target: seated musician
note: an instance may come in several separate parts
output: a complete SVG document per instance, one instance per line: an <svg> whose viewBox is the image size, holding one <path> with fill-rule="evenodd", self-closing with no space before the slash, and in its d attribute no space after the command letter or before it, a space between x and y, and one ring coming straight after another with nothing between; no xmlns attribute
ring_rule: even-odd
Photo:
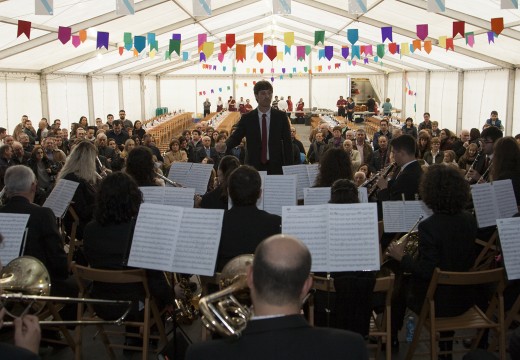
<svg viewBox="0 0 520 360"><path fill-rule="evenodd" d="M480 139L479 138L480 143L481 155L478 162L475 164L474 168L469 170L467 174L467 177L471 178L471 183L475 183L480 181L481 177L486 181L491 169L490 168L493 160L494 152L494 145L497 140L503 137L503 133L496 127L492 126L487 128L482 131Z"/></svg>
<svg viewBox="0 0 520 360"><path fill-rule="evenodd" d="M300 313L302 302L312 285L312 277L310 276L311 256L306 246L295 238L282 235L275 235L261 242L256 251L254 261L247 273L247 282L250 289L254 311L254 315L239 338L217 340L194 344L189 347L186 356L186 360L221 359L269 359L273 360L284 359L368 359L367 351L361 336L344 330L311 327Z"/></svg>
<svg viewBox="0 0 520 360"><path fill-rule="evenodd" d="M420 313L433 271L437 267L444 271L468 271L473 265L476 257L474 243L477 232L477 225L474 216L464 210L469 198L469 185L457 169L441 165L434 165L429 167L427 174L423 177L420 187L420 194L423 201L433 211L433 215L421 222L418 227L418 254L416 258L404 253L404 244L391 243L388 249L388 254L395 259L400 262L400 268L403 272L412 273L407 287L408 280L403 278L401 290L404 294L408 293L406 304L416 315ZM439 287L436 293L436 316L455 316L463 313L474 304L475 299L471 290L463 287L445 288ZM405 312L404 302L396 304L392 303L392 339L397 339L397 331L402 325ZM450 350L452 342L440 342L441 350ZM441 333L441 337L450 335ZM406 295L400 295L403 300Z"/></svg>
<svg viewBox="0 0 520 360"><path fill-rule="evenodd" d="M256 205L257 201L261 195L261 180L260 175L257 170L249 166L241 166L233 171L228 180L228 193L233 205L231 209L225 211L222 227L221 236L217 259L216 271L221 271L225 264L234 257L243 254L249 254L253 253L256 247L261 241L270 236L281 232L281 216L270 214L263 210L259 210Z"/></svg>
<svg viewBox="0 0 520 360"><path fill-rule="evenodd" d="M314 187L330 187L337 179L344 179L353 180L353 172L351 159L348 153L341 148L334 148L326 151L321 158L319 166L319 172L314 183Z"/></svg>
<svg viewBox="0 0 520 360"><path fill-rule="evenodd" d="M216 185L215 189L203 195L202 197L198 196L196 200L198 206L202 208L213 209L219 209L228 210L228 186L227 186L229 177L233 170L240 167L240 163L236 157L231 155L227 155L222 158L218 167Z"/></svg>
<svg viewBox="0 0 520 360"><path fill-rule="evenodd" d="M143 201L142 195L135 181L129 175L120 172L108 175L101 183L96 198L94 213L94 219L85 227L84 248L86 257L91 267L101 269L122 270L129 269L126 264L130 249L134 226L140 205ZM144 298L143 289L133 284L116 284L94 283L91 293L92 298L128 300L134 301L132 309L127 320L134 320L143 316L139 310L139 300ZM168 303L171 296L171 290L167 284L163 272L147 270L148 281L150 290L160 310ZM117 319L126 310L116 306L96 306L96 311L103 319ZM126 342L130 344L135 338L129 337ZM128 331L136 331L135 327L126 329Z"/></svg>
<svg viewBox="0 0 520 360"><path fill-rule="evenodd" d="M4 342L0 342L0 357L4 359L31 360L36 360L41 358L38 356L41 332L37 316L33 315L25 315L25 316L14 319L14 346ZM0 330L2 327L5 310L3 307L0 311ZM0 233L0 245L3 241L3 237ZM2 265L0 261L0 272L2 269ZM0 287L0 294L2 292Z"/></svg>
<svg viewBox="0 0 520 360"><path fill-rule="evenodd" d="M139 146L132 149L129 153L126 161L126 165L124 172L132 177L138 186L165 186L164 182L156 176L155 168L155 164L153 160L153 152L147 147Z"/></svg>
<svg viewBox="0 0 520 360"><path fill-rule="evenodd" d="M517 205L520 205L520 149L516 141L513 137L508 136L497 140L494 145L493 160L492 169L491 167L490 176L491 180L500 180L511 179L517 203Z"/></svg>

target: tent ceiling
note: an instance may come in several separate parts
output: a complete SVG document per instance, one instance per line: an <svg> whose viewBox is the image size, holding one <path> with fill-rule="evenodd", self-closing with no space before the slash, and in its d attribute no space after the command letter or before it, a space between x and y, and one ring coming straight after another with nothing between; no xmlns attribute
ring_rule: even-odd
<svg viewBox="0 0 520 360"><path fill-rule="evenodd" d="M49 73L72 73L97 75L116 74L174 75L178 73L200 73L197 48L197 34L208 33L208 41L215 42L215 53L209 62L217 64L216 54L227 33L235 33L237 42L248 44L248 60L251 67L258 66L252 50L253 32L264 32L264 41L283 48L285 31L295 32L295 45L313 44L315 30L325 30L325 44L335 46L334 58L329 62L313 58L313 65L332 65L345 62L340 53L341 45L349 45L346 36L347 29L359 29L359 45L376 45L381 42L381 26L393 26L394 43L411 43L415 38L416 24L429 24L429 38L434 46L430 55L423 51L405 56L386 54L381 63L359 64L348 67L348 71L375 73L405 71L463 70L519 67L520 60L520 10L500 10L500 0L472 0L470 7L466 0L446 0L447 12L440 14L426 12L427 0L368 0L368 10L364 15L347 12L347 0L292 0L291 15L273 15L271 0L212 0L212 15L204 18L192 17L192 0L135 0L136 15L120 16L115 13L115 0L54 0L54 16L34 16L34 0L0 0L0 71L25 71ZM155 32L161 49L154 59L145 54L135 58L130 51L119 55L118 48L122 41L124 32L130 32L134 35L144 35L149 32ZM466 21L466 32L471 31L475 33L475 44L472 48L466 45L464 38L454 39L455 51L447 51L437 45L439 36L451 36L452 21ZM70 26L73 33L86 28L90 37L76 49L69 43L63 46L57 37L58 26ZM164 53L172 33L182 33L182 51L190 51L191 57L187 63L172 55L172 60L164 60ZM493 44L488 44L487 35L490 18L504 17L505 29ZM95 49L96 30L110 32L110 45L108 51ZM17 20L32 21L31 41L23 36L16 38ZM233 62L234 54L230 50L222 64L242 66ZM322 46L313 47L314 54Z"/></svg>

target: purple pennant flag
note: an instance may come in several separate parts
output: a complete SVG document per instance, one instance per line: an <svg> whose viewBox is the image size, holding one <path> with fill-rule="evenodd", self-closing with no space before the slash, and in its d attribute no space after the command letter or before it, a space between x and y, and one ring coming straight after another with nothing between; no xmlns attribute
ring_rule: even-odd
<svg viewBox="0 0 520 360"><path fill-rule="evenodd" d="M63 43L61 44L66 44L71 38L71 28L69 27L65 27L59 26L58 37L58 39Z"/></svg>
<svg viewBox="0 0 520 360"><path fill-rule="evenodd" d="M368 64L369 63L369 59L368 58L364 58L364 64Z"/></svg>
<svg viewBox="0 0 520 360"><path fill-rule="evenodd" d="M285 68L282 68L282 73L285 74L286 70Z"/></svg>
<svg viewBox="0 0 520 360"><path fill-rule="evenodd" d="M204 53L202 52L200 52L199 57L199 62L204 62L202 61L206 62L206 57Z"/></svg>
<svg viewBox="0 0 520 360"><path fill-rule="evenodd" d="M324 50L325 54L325 57L330 61L332 59L333 55L333 46L325 46Z"/></svg>
<svg viewBox="0 0 520 360"><path fill-rule="evenodd" d="M213 70L216 70L217 66L216 68L216 65L213 65Z"/></svg>
<svg viewBox="0 0 520 360"><path fill-rule="evenodd" d="M172 39L175 40L181 41L181 34L172 34ZM199 34L199 39L201 35L203 35L208 36L205 34Z"/></svg>
<svg viewBox="0 0 520 360"><path fill-rule="evenodd" d="M297 46L297 60L305 60L305 46Z"/></svg>
<svg viewBox="0 0 520 360"><path fill-rule="evenodd" d="M75 48L77 48L81 43L81 41L79 35L73 35L72 38L72 43Z"/></svg>
<svg viewBox="0 0 520 360"><path fill-rule="evenodd" d="M200 50L200 46L201 47L203 43L207 42L207 34L198 34L198 47Z"/></svg>
<svg viewBox="0 0 520 360"><path fill-rule="evenodd" d="M398 43L396 46L396 53L399 53L400 55L400 46Z"/></svg>
<svg viewBox="0 0 520 360"><path fill-rule="evenodd" d="M213 94L214 93L214 89L211 89L210 93Z"/></svg>
<svg viewBox="0 0 520 360"><path fill-rule="evenodd" d="M109 33L107 32L102 32L98 31L97 34L97 44L96 49L101 49L99 48L105 47L108 51L109 39Z"/></svg>
<svg viewBox="0 0 520 360"><path fill-rule="evenodd" d="M350 51L349 47L342 47L341 52L342 56L346 59L349 55L349 51Z"/></svg>
<svg viewBox="0 0 520 360"><path fill-rule="evenodd" d="M428 24L418 24L420 25L416 25L416 33L419 39L421 39L423 42L428 36Z"/></svg>
<svg viewBox="0 0 520 360"><path fill-rule="evenodd" d="M382 39L383 44L385 40L389 39L391 43L393 40L393 38L392 27L382 27L381 29Z"/></svg>
<svg viewBox="0 0 520 360"><path fill-rule="evenodd" d="M488 39L488 43L489 45L492 41L494 44L494 40L495 34L493 31L488 31L487 34Z"/></svg>

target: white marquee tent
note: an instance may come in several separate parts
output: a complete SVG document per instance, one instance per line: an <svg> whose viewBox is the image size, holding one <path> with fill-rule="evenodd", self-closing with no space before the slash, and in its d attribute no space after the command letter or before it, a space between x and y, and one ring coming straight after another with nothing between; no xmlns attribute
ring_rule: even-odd
<svg viewBox="0 0 520 360"><path fill-rule="evenodd" d="M51 120L59 118L67 125L86 115L90 122L124 108L131 120L151 118L159 106L202 113L202 103L207 96L215 105L217 96L253 98L252 83L262 78L273 80L276 95L292 95L293 99L303 98L308 107L334 108L339 95L349 95L352 79L367 77L379 99L389 97L395 107L402 109L402 114L420 120L425 110L444 127L459 131L463 128L481 127L491 110L497 110L508 134L520 133L520 10L501 9L501 0L445 0L446 10L441 13L427 12L427 0L368 0L366 13L353 13L348 0L286 0L281 2L291 7L290 14L273 13L273 0L211 0L211 16L194 17L192 0L135 0L135 15L117 15L116 0L53 0L53 15L35 15L35 0L0 0L0 125L12 131L24 113L34 120L45 116ZM387 39L384 58L376 55L377 44L383 44L381 28L392 26L393 41L403 49L417 39L416 28L420 24L428 24L428 38L433 46L429 54L423 49L412 52L391 55ZM136 57L133 51L122 50L125 32L144 36L155 33L159 51L150 51L149 46ZM259 61L262 46L254 46L254 33L263 33L264 44L276 45L279 52L285 53L285 33L294 33L294 44L289 53L270 61L266 55ZM353 60L342 56L341 46L353 46L346 37L349 29L358 29L359 39L354 45L371 45L372 55ZM234 47L219 58L220 44L226 42L226 34L235 34L236 44L246 44L247 54L244 62L236 61ZM77 47L58 41L59 27L70 27L73 36L81 30L87 30L87 39ZM452 38L454 21L464 21L465 30L474 40L474 45L467 44L467 38L459 35L453 38L453 50L446 51L442 37ZM199 61L198 34L207 34L207 42L214 42L214 52L204 63ZM170 59L165 59L173 33L182 35L181 57L173 53ZM492 18L503 18L504 30L489 44L488 39ZM18 20L31 21L31 37L17 36ZM110 33L108 49L96 49L97 31ZM296 46L310 45L311 53L303 60L296 60ZM325 45L334 47L333 59L319 58ZM313 44L317 30L325 31L324 44Z"/></svg>

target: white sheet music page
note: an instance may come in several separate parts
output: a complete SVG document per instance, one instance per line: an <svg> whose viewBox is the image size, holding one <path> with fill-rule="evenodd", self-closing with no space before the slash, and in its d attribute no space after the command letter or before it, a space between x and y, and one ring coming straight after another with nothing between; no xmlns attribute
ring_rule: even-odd
<svg viewBox="0 0 520 360"><path fill-rule="evenodd" d="M297 175L267 175L266 177L264 189L264 210L272 214L282 216L282 206L292 206L297 204L296 191Z"/></svg>
<svg viewBox="0 0 520 360"><path fill-rule="evenodd" d="M520 279L520 260L520 243L518 240L518 234L520 234L520 217L514 217L516 218L496 219L499 234L501 247L508 280L513 280Z"/></svg>
<svg viewBox="0 0 520 360"><path fill-rule="evenodd" d="M297 200L304 199L304 188L308 188L312 186L309 181L307 170L307 165L293 165L289 166L284 166L282 167L284 175L297 175L297 189L296 187L297 195Z"/></svg>
<svg viewBox="0 0 520 360"><path fill-rule="evenodd" d="M367 189L366 187L358 187L358 192L359 202L362 203L367 203L369 202L368 198L368 194Z"/></svg>
<svg viewBox="0 0 520 360"><path fill-rule="evenodd" d="M267 175L267 171L259 171L259 172L261 179L261 187L262 193L256 204L258 209L263 210L264 208L264 192L265 180ZM233 206L229 204L228 209L229 209Z"/></svg>
<svg viewBox="0 0 520 360"><path fill-rule="evenodd" d="M143 195L143 202L146 203L159 204L164 205L164 189L167 187L157 186L141 186L143 187L139 187L139 188Z"/></svg>
<svg viewBox="0 0 520 360"><path fill-rule="evenodd" d="M328 187L314 188L304 188L304 205L318 205L327 204L330 200L331 195L330 190L332 188Z"/></svg>
<svg viewBox="0 0 520 360"><path fill-rule="evenodd" d="M1 232L4 237L4 240L0 249L0 261L4 266L14 259L19 257L26 227L30 216L29 214L0 213L0 226Z"/></svg>
<svg viewBox="0 0 520 360"><path fill-rule="evenodd" d="M407 232L407 229L405 232L404 217L404 205L402 201L383 201L382 204L384 224L384 232L391 233Z"/></svg>
<svg viewBox="0 0 520 360"><path fill-rule="evenodd" d="M164 191L164 204L166 205L183 207L184 208L194 208L194 204L195 188L188 188L174 187L166 186L168 187L163 187Z"/></svg>
<svg viewBox="0 0 520 360"><path fill-rule="evenodd" d="M213 164L194 163L192 166L187 178L186 183L181 185L194 188L197 194L206 194L207 190L208 183L213 169Z"/></svg>
<svg viewBox="0 0 520 360"><path fill-rule="evenodd" d="M314 186L316 179L317 176L319 172L319 164L317 163L313 164L304 165L306 166L310 187Z"/></svg>
<svg viewBox="0 0 520 360"><path fill-rule="evenodd" d="M135 227L128 264L128 265L134 267L166 271L172 271L174 250L176 246L182 219L183 208L171 206L147 203L141 204Z"/></svg>
<svg viewBox="0 0 520 360"><path fill-rule="evenodd" d="M328 204L328 219L329 223L328 232L328 267L327 271L376 271L380 269L379 241L378 229L377 208L377 203L368 203L364 204Z"/></svg>
<svg viewBox="0 0 520 360"><path fill-rule="evenodd" d="M178 241L175 250L175 254L173 260L173 272L186 273L200 275L213 276L215 268L216 260L219 246L224 210L206 209L191 209L185 208L183 214Z"/></svg>
<svg viewBox="0 0 520 360"><path fill-rule="evenodd" d="M423 216L421 222L432 215L433 211L429 208L426 205L423 201L405 201L404 204L404 225L403 232L408 232L415 224L418 220L420 216Z"/></svg>
<svg viewBox="0 0 520 360"><path fill-rule="evenodd" d="M491 183L485 183L481 184L475 184L471 186L471 192L476 215L477 222L479 228L496 225L496 220L499 216L493 188Z"/></svg>
<svg viewBox="0 0 520 360"><path fill-rule="evenodd" d="M171 166L168 174L168 178L186 187L186 183L188 175L193 164L194 163L188 162L174 162Z"/></svg>
<svg viewBox="0 0 520 360"><path fill-rule="evenodd" d="M51 208L57 218L63 217L72 199L79 184L78 182L70 181L71 180L60 179L56 184L54 188L42 206L42 207Z"/></svg>
<svg viewBox="0 0 520 360"><path fill-rule="evenodd" d="M284 206L282 212L282 233L288 235L294 236L301 241L308 247L312 257L312 271L327 271L328 267L327 260L327 248L328 228L327 215L328 217L327 205L315 205L311 206Z"/></svg>
<svg viewBox="0 0 520 360"><path fill-rule="evenodd" d="M501 180L492 182L498 213L498 218L506 218L512 216L518 212L517 201L514 191L511 179Z"/></svg>

